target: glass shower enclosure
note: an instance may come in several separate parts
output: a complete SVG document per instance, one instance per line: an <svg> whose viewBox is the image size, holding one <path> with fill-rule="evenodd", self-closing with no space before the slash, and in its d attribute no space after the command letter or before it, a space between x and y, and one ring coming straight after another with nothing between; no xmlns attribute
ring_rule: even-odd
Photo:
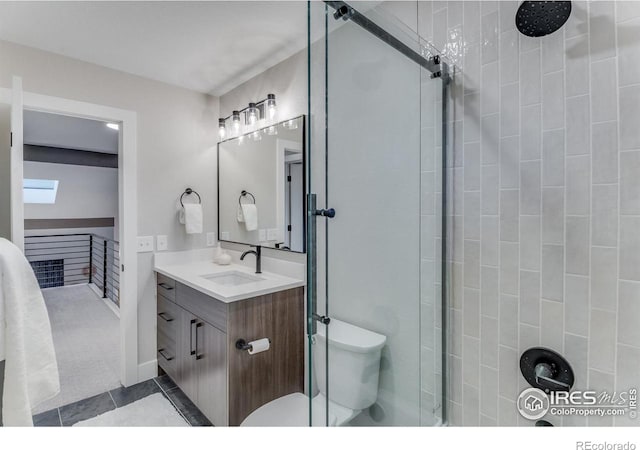
<svg viewBox="0 0 640 450"><path fill-rule="evenodd" d="M379 2L359 2L325 1L308 3L309 125L307 152L308 262L307 307L309 425L319 426L433 426L446 423L446 366L445 351L447 276L445 268L446 213L443 209L447 182L446 142L449 70L447 64L413 32L380 9Z"/></svg>

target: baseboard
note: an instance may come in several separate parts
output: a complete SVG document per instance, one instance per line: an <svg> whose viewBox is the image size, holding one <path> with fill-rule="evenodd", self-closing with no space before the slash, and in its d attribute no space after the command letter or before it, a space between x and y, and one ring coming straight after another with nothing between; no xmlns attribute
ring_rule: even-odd
<svg viewBox="0 0 640 450"><path fill-rule="evenodd" d="M157 359L155 359L138 365L138 382L145 381L157 377Z"/></svg>

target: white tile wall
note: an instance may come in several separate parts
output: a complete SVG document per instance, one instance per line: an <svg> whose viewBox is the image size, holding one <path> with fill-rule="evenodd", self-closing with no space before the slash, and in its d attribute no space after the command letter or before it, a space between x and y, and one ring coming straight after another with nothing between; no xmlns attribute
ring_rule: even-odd
<svg viewBox="0 0 640 450"><path fill-rule="evenodd" d="M518 370L519 355L530 346L543 345L559 351L572 363L576 376L576 388L626 389L640 384L640 125L640 1L574 1L571 19L560 31L541 39L528 38L515 31L513 18L518 1L422 2L418 3L418 33L439 48L448 49L448 37L462 42L463 53L455 58L461 72L455 77L454 102L455 137L465 145L456 145L452 172L453 203L450 207L452 240L449 364L449 421L455 425L531 425L517 414L514 401L526 384ZM628 419L598 420L571 417L549 419L557 425L639 425Z"/></svg>

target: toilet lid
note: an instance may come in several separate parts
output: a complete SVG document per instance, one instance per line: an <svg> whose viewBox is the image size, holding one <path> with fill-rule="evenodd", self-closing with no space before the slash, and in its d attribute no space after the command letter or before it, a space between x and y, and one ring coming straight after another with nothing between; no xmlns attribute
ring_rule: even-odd
<svg viewBox="0 0 640 450"><path fill-rule="evenodd" d="M258 427L298 427L309 426L309 397L301 393L294 393L276 399L262 406L254 411L242 422L241 426ZM324 414L313 414L313 426L317 426L321 427L326 426L326 418ZM330 413L329 416L329 426L335 426L336 422L336 416Z"/></svg>

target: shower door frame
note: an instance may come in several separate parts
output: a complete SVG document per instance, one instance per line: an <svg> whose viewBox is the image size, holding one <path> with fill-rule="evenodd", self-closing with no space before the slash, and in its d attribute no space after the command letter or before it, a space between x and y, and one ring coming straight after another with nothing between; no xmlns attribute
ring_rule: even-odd
<svg viewBox="0 0 640 450"><path fill-rule="evenodd" d="M440 301L442 314L441 321L441 377L442 389L440 402L442 414L442 425L446 425L448 416L447 393L447 343L448 297L449 293L447 264L448 256L447 239L447 204L448 182L447 172L448 128L448 110L451 76L449 66L438 53L427 58L417 52L344 1L334 1L324 0L325 9L324 46L325 55L324 72L324 133L324 153L328 154L328 61L328 16L331 8L342 16L346 15L348 20L353 22L407 57L432 74L430 79L441 78L442 86L441 152L442 156L441 173L441 280L441 292ZM308 368L309 426L313 426L312 420L313 408L312 382L313 366L313 345L317 331L317 321L328 326L331 318L317 314L317 227L316 220L323 216L326 223L331 217L331 206L325 201L323 209L318 209L316 194L312 192L312 131L311 122L314 116L312 109L312 68L311 5L312 1L308 1L308 39L307 52L308 86L308 108L309 126L307 134L306 159L308 163L306 168L307 216L306 244L307 254L307 306ZM327 404L325 412L325 426L329 426L329 409ZM329 348L325 352L328 373ZM328 400L329 377L327 372L327 398ZM328 336L324 344L328 346Z"/></svg>

